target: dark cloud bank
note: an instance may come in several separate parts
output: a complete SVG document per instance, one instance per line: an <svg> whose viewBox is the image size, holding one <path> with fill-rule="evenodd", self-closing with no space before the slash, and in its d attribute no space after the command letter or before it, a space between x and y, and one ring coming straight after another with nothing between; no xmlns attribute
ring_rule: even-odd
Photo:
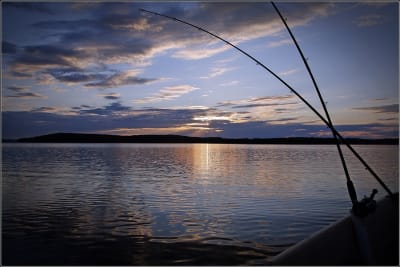
<svg viewBox="0 0 400 267"><path fill-rule="evenodd" d="M140 109L135 109L123 105L118 102L114 102L101 108L97 108L85 105L71 108L71 114L59 114L56 108L44 107L37 108L30 111L7 111L2 114L3 139L13 139L41 135L58 132L69 132L92 133L108 131L121 128L166 128L198 123L194 118L208 115L211 110L215 114L227 115L227 112L211 109L160 109L156 108ZM296 118L288 118L285 124L274 124L274 120L270 122L253 121L255 122L232 123L226 120L218 120L210 121L208 127L220 132L211 131L204 136L217 136L231 138L263 138L300 136L319 136L317 133L328 132L327 127L319 125L308 125L297 123L289 123ZM389 126L384 124L374 123L376 124L352 125L338 125L337 129L344 132L349 131L365 131L388 137L398 137L398 130L396 125ZM197 135L196 128L178 133L186 135Z"/></svg>

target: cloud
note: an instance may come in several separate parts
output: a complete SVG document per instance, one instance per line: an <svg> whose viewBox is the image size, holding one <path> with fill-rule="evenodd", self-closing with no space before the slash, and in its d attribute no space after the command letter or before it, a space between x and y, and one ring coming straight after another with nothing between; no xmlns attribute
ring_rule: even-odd
<svg viewBox="0 0 400 267"><path fill-rule="evenodd" d="M120 98L120 94L118 93L109 93L107 94L99 94L99 96L103 97L108 100L118 100Z"/></svg>
<svg viewBox="0 0 400 267"><path fill-rule="evenodd" d="M54 83L56 79L51 75L47 73L40 72L39 74L38 72L35 78L35 79L38 84L45 85L53 84Z"/></svg>
<svg viewBox="0 0 400 267"><path fill-rule="evenodd" d="M104 106L96 108L91 106L85 105L70 108L56 107L43 107L35 108L25 112L14 112L8 111L4 112L3 127L3 136L32 136L32 133L41 134L64 131L69 132L90 132L114 130L130 127L140 130L141 129L167 129L194 130L198 131L208 127L199 125L193 125L196 121L193 120L194 117L204 115L209 110L204 107L182 107L174 109L159 109L155 108L137 109L122 104L118 102L114 102ZM46 125L43 129L33 121L42 121L41 125ZM24 127L17 127L23 123Z"/></svg>
<svg viewBox="0 0 400 267"><path fill-rule="evenodd" d="M11 7L25 10L30 11L34 11L40 13L47 14L52 15L50 14L54 14L50 7L51 6L46 4L48 3L41 3L23 2L5 2L3 6L5 8L9 8Z"/></svg>
<svg viewBox="0 0 400 267"><path fill-rule="evenodd" d="M343 125L336 125L335 127L340 133L343 137L348 138L377 138L375 139L382 138L398 138L399 133L399 129L397 124L390 125L377 123L373 123L371 124L365 124ZM321 129L317 131L310 132L310 135L318 137L331 137L332 135L331 131L326 129Z"/></svg>
<svg viewBox="0 0 400 267"><path fill-rule="evenodd" d="M77 111L87 109L92 109L95 107L88 105L79 105L81 106L77 106L70 108L74 111Z"/></svg>
<svg viewBox="0 0 400 267"><path fill-rule="evenodd" d="M54 88L53 90L56 92L62 93L68 91L66 89L62 88Z"/></svg>
<svg viewBox="0 0 400 267"><path fill-rule="evenodd" d="M24 102L27 103L25 100L31 100L36 99L34 100L43 99L47 99L48 97L39 93L31 92L31 88L28 86L7 86L6 88L8 92L9 91L13 92L13 94L3 94L3 109L5 110L10 109L8 108L14 109L18 107L23 109L25 110L26 109L26 105L21 102L20 100L24 100Z"/></svg>
<svg viewBox="0 0 400 267"><path fill-rule="evenodd" d="M45 45L25 46L21 51L13 55L13 59L7 62L5 70L6 70L7 75L17 78L38 78L38 76L45 74L55 68L76 68L90 57L86 52L72 48L68 48L57 45L49 45Z"/></svg>
<svg viewBox="0 0 400 267"><path fill-rule="evenodd" d="M28 99L33 99L35 98L44 99L48 97L40 94L29 92L19 92L19 93L12 95L7 95L3 97L7 98L11 98Z"/></svg>
<svg viewBox="0 0 400 267"><path fill-rule="evenodd" d="M60 109L59 108L51 107L37 107L39 108L35 108L30 111L33 112L41 112L52 113L56 113L60 111Z"/></svg>
<svg viewBox="0 0 400 267"><path fill-rule="evenodd" d="M232 107L234 108L246 108L263 107L275 106L288 105L296 105L299 103L295 102L290 102L292 103L279 104L281 103L256 103L252 104L236 105Z"/></svg>
<svg viewBox="0 0 400 267"><path fill-rule="evenodd" d="M370 100L374 102L376 102L374 101L379 102L389 100L386 98L376 98L374 99Z"/></svg>
<svg viewBox="0 0 400 267"><path fill-rule="evenodd" d="M240 83L240 81L236 80L232 80L234 81L228 81L220 84L220 86L231 86L236 85Z"/></svg>
<svg viewBox="0 0 400 267"><path fill-rule="evenodd" d="M232 121L241 122L248 122L252 121L263 122L267 122L271 125L276 124L293 123L306 123L307 116L304 112L305 107L301 106L294 95L285 95L281 96L277 96L257 97L228 101L219 102L215 107L219 109L225 109L232 112ZM293 114L297 114L294 118Z"/></svg>
<svg viewBox="0 0 400 267"><path fill-rule="evenodd" d="M22 93L20 92L25 92L29 91L29 88L25 87L13 86L8 86L7 89L15 92Z"/></svg>
<svg viewBox="0 0 400 267"><path fill-rule="evenodd" d="M127 135L144 135L149 134L154 135L164 135L175 134L193 136L202 136L206 133L208 134L212 133L216 133L217 131L211 128L193 125L183 125L185 126L170 127L166 127L144 128L120 128L98 131L96 133L104 134Z"/></svg>
<svg viewBox="0 0 400 267"><path fill-rule="evenodd" d="M222 121L210 120L202 123L193 119L210 114L210 110L198 109L147 109L135 110L117 103L113 103L104 107L95 109L85 109L78 107L73 112L54 107L41 107L28 112L13 112L9 111L3 113L3 138L16 138L58 132L96 132L120 134L148 134L152 133L167 134L173 133L200 136L209 134L214 135L221 131L219 122L227 123L227 121ZM24 125L23 129L18 125ZM38 121L42 123L34 123ZM19 122L17 125L15 121Z"/></svg>
<svg viewBox="0 0 400 267"><path fill-rule="evenodd" d="M4 47L6 51L14 53L11 61L7 66L6 74L14 78L33 78L37 80L39 75L48 74L52 75L57 81L67 83L78 83L85 82L87 87L106 88L125 85L135 85L146 84L158 79L154 78L128 76L119 72L105 78L104 73L95 73L93 66L102 66L110 64L128 64L132 66L148 66L156 55L172 50L172 56L184 59L199 59L213 56L226 51L230 47L206 35L172 21L155 16L140 14L138 8L150 5L146 3L104 3L83 5L76 10L76 3L62 4L63 12L85 12L85 18L74 16L67 20L54 19L50 16L31 25L46 36L41 44L26 46L21 46L18 50L12 43L7 43ZM179 6L161 3L160 8L163 13L174 15L202 26L225 37L231 41L238 44L242 42L262 37L276 33L283 29L281 23L271 7L263 3L207 3L189 3ZM321 4L307 4L297 5L294 10L281 3L294 28L304 24L317 17L328 15L333 5ZM33 10L46 13L59 11L60 3L20 3L13 6L29 10ZM57 68L77 68L81 71L58 73L53 72ZM91 11L97 15L92 16Z"/></svg>
<svg viewBox="0 0 400 267"><path fill-rule="evenodd" d="M75 108L61 107L53 107L41 106L43 107L39 107L31 109L29 112L34 113L44 113L51 114L55 116L75 116L79 115L79 111L78 113Z"/></svg>
<svg viewBox="0 0 400 267"><path fill-rule="evenodd" d="M210 127L215 129L219 129L219 136L231 138L273 138L273 137L310 136L310 132L318 131L322 126L316 125L303 125L298 123L276 124L269 124L268 122L256 121L248 121L236 123L229 123L218 121L210 123ZM303 131L299 132L298 129L303 129Z"/></svg>
<svg viewBox="0 0 400 267"><path fill-rule="evenodd" d="M193 16L197 19L206 15L207 21L203 22L208 26L207 28L215 32L220 33L234 41L243 41L271 35L278 32L284 28L279 18L269 3L255 3L251 4L245 3L212 3L210 2L201 4L201 11ZM333 5L324 3L304 3L297 5L287 5L284 3L278 5L281 10L290 20L291 25L294 27L306 24L309 21L317 17L329 15Z"/></svg>
<svg viewBox="0 0 400 267"><path fill-rule="evenodd" d="M50 65L73 66L78 61L88 57L89 55L84 52L85 51L70 48L53 45L38 45L34 46L24 46L24 53L18 60L19 63L29 65Z"/></svg>
<svg viewBox="0 0 400 267"><path fill-rule="evenodd" d="M209 110L204 114L196 116L192 119L195 121L207 122L224 121L228 121L226 122L233 121L231 122L235 121L233 114L234 116L234 114L230 112L226 112L214 110Z"/></svg>
<svg viewBox="0 0 400 267"><path fill-rule="evenodd" d="M79 83L100 80L98 79L103 79L107 76L105 74L96 72L87 72L80 70L82 69L71 67L68 67L64 68L58 68L48 69L47 72L49 74L54 78L61 82L64 82L68 84Z"/></svg>
<svg viewBox="0 0 400 267"><path fill-rule="evenodd" d="M297 121L300 119L297 117L284 117L286 118L272 119L268 120L268 123L279 124L277 123L282 124L286 124L288 122L293 121Z"/></svg>
<svg viewBox="0 0 400 267"><path fill-rule="evenodd" d="M80 110L80 114L87 115L106 115L111 116L109 115L115 116L122 115L120 114L125 114L131 110L131 108L127 106L123 106L120 102L115 102L101 108L84 109Z"/></svg>
<svg viewBox="0 0 400 267"><path fill-rule="evenodd" d="M102 80L102 81L90 83L85 84L85 87L89 87L106 88L122 86L127 85L136 85L145 84L159 80L155 78L143 78L136 76L139 72L135 70L132 71L120 72L112 75Z"/></svg>
<svg viewBox="0 0 400 267"><path fill-rule="evenodd" d="M131 17L123 17L122 20L120 16L110 16L106 19L107 21L109 26L114 29L123 30L134 31L132 32L143 31L152 30L151 26L146 18L142 17L137 18Z"/></svg>
<svg viewBox="0 0 400 267"><path fill-rule="evenodd" d="M279 18L270 6L264 3L217 3L208 2L200 4L198 9L183 15L175 9L163 13L172 16L176 16L189 22L200 26L208 30L225 38L236 45L246 41L276 34L282 30L283 26ZM186 25L182 25L182 31L189 33L185 36L181 33L174 32L177 39L182 41L191 38L192 40L187 44L181 43L186 47L200 44L204 47L201 49L192 48L182 49L174 54L174 56L186 59L199 59L209 57L231 48L230 46L226 45L215 47L215 39L202 33L197 35L195 40L192 33L199 32L194 29L189 29L185 30ZM287 17L291 17L291 23L292 27L304 25L317 17L328 16L331 12L333 4L303 4L297 5L295 9L285 9ZM168 33L168 27L162 29ZM214 42L209 46L210 40Z"/></svg>
<svg viewBox="0 0 400 267"><path fill-rule="evenodd" d="M219 67L214 67L211 69L211 73L207 76L203 77L199 77L203 79L208 79L216 77L233 70L235 68Z"/></svg>
<svg viewBox="0 0 400 267"><path fill-rule="evenodd" d="M32 24L33 27L41 29L62 30L70 30L75 28L84 29L96 27L96 21L92 19L81 19L77 20L63 20L43 21L37 22Z"/></svg>
<svg viewBox="0 0 400 267"><path fill-rule="evenodd" d="M16 78L32 78L33 76L32 74L15 71L13 71L9 74L12 74L10 75Z"/></svg>
<svg viewBox="0 0 400 267"><path fill-rule="evenodd" d="M3 41L2 42L2 53L5 54L15 54L17 51L17 46L14 44L9 42Z"/></svg>
<svg viewBox="0 0 400 267"><path fill-rule="evenodd" d="M97 7L101 7L103 3L101 2L71 2L70 4L70 8L76 11L87 9L91 9L92 10Z"/></svg>
<svg viewBox="0 0 400 267"><path fill-rule="evenodd" d="M221 54L230 47L197 30L163 18L139 14L138 7L145 6L156 6L150 3L115 3L101 2L92 4L69 3L62 5L63 9L57 8L58 3L33 3L20 8L40 10L44 7L67 15L73 7L75 14L64 20L56 16L43 16L43 20L30 26L44 38L31 45L15 45L10 42L7 51L14 53L6 56L11 60L6 65L8 74L16 78L31 78L33 83L45 83L82 84L83 87L101 89L129 85L142 85L159 80L160 78L142 77L140 67L151 63L155 56L170 51L173 57L184 59L199 59ZM211 129L214 124L218 130L225 129L222 123L240 123L244 126L264 127L266 121L247 125L250 119L261 120L294 108L293 99L269 99L255 98L222 104L214 109L190 109L185 108L169 109L134 109L118 102L101 107L87 106L76 104L74 108L62 108L41 107L28 114L8 113L7 118L19 118L29 125L28 118L38 121L48 121L50 125L58 126L47 130L60 130L87 131L142 128L147 129L183 129L183 124L200 127L200 123L208 123L212 126L201 126ZM284 29L282 24L269 3L246 3L201 2L180 4L159 3L156 8L161 12L190 21L220 35L237 44L257 38L274 35ZM292 7L284 3L278 3L294 27L303 26L316 17L329 15L332 5L326 4L302 3ZM163 88L147 98L134 100L134 103L150 103L175 99L200 88L190 85L181 85ZM214 67L208 77L216 77L231 70L223 67ZM120 96L116 93L98 95L109 100L120 100ZM41 95L25 91L11 90L16 93L30 93L20 97L29 97L39 99ZM276 117L275 124L290 117ZM257 118L243 109L248 109L257 113ZM286 103L289 107L285 110L279 102ZM205 121L194 121L193 118L201 118ZM134 71L126 71L127 66ZM222 108L231 110L229 111L218 110ZM121 66L125 69L114 70ZM60 123L65 122L65 126Z"/></svg>
<svg viewBox="0 0 400 267"><path fill-rule="evenodd" d="M279 73L280 76L286 76L291 75L298 72L300 70L296 69L289 69L291 70L284 71Z"/></svg>
<svg viewBox="0 0 400 267"><path fill-rule="evenodd" d="M352 108L353 110L366 111L371 111L375 113L381 113L394 114L398 114L399 110L399 104L389 104L391 105L387 105L368 107L360 107Z"/></svg>
<svg viewBox="0 0 400 267"><path fill-rule="evenodd" d="M174 86L166 87L158 92L150 96L143 99L137 99L132 101L135 103L141 104L148 103L157 102L161 101L170 100L180 97L195 90L197 90L200 88L189 85L177 85L179 86Z"/></svg>
<svg viewBox="0 0 400 267"><path fill-rule="evenodd" d="M358 19L354 21L354 25L355 24L360 27L369 27L377 25L382 23L383 16L376 14L370 14L368 15L364 15L357 18Z"/></svg>
<svg viewBox="0 0 400 267"><path fill-rule="evenodd" d="M153 133L166 134L172 133L199 136L218 136L235 138L244 137L254 137L311 136L331 136L325 125L316 124L299 123L295 117L284 117L261 121L255 121L248 117L252 113L246 112L232 112L220 110L214 108L196 107L181 107L173 109L163 109L155 108L135 109L118 102L114 102L99 108L87 105L83 105L71 108L53 107L43 107L35 108L29 111L3 111L3 138L14 138L59 132L81 132L123 134L149 134ZM382 137L398 137L398 127L395 122L391 125L377 123L358 125L336 125L337 129L348 136L369 138Z"/></svg>
<svg viewBox="0 0 400 267"><path fill-rule="evenodd" d="M276 41L269 42L267 45L268 48L273 48L278 47L289 44L293 44L293 41L292 40L288 38L289 39L283 39Z"/></svg>
<svg viewBox="0 0 400 267"><path fill-rule="evenodd" d="M130 72L114 72L114 77L109 74L100 72L98 67L103 68L106 64L124 62L135 61L143 65L144 63L140 58L148 47L144 40L132 40L133 44L116 45L115 42L109 42L93 39L93 44L89 43L81 46L69 40L60 44L51 44L31 46L26 46L9 61L6 69L9 76L17 78L22 77L37 79L38 76L45 74L51 74L57 81L69 83L90 82L87 87L109 87L115 84L142 84L156 80L152 78L129 77ZM84 34L78 38L81 41L91 40L89 35ZM136 60L131 56L140 56Z"/></svg>
<svg viewBox="0 0 400 267"><path fill-rule="evenodd" d="M283 96L276 96L258 97L246 99L237 100L233 101L226 101L217 103L217 107L243 108L260 107L272 106L291 105L298 104L298 102L293 102L293 101L296 97L293 95L285 95ZM292 102L288 102L289 99Z"/></svg>
<svg viewBox="0 0 400 267"><path fill-rule="evenodd" d="M52 32L52 37L58 37L61 45L75 48L79 51L86 51L90 56L89 61L92 63L101 63L106 64L110 63L135 62L151 57L154 46L151 40L153 36L148 36L144 33L138 34L128 32L135 28L141 31L152 31L153 27L149 29L143 26L147 23L145 18L139 16L136 10L130 14L108 14L113 10L105 8L112 5L112 3L102 5L105 9L98 14L97 18L93 19L59 20L50 20L38 22L33 24L34 27ZM136 6L134 4L125 6ZM86 10L89 12L94 10ZM101 13L105 13L102 17Z"/></svg>
<svg viewBox="0 0 400 267"><path fill-rule="evenodd" d="M231 48L231 47L227 45L223 45L215 48L209 48L189 49L183 49L179 51L174 53L172 56L176 58L180 58L188 60L197 60L211 57L215 55L225 51Z"/></svg>
<svg viewBox="0 0 400 267"><path fill-rule="evenodd" d="M45 73L39 73L36 79L40 81L40 78L42 78L42 83L47 83L52 80L48 75L55 79L59 81L67 84L84 83L85 87L102 89L127 85L136 85L145 84L159 80L155 78L146 78L138 77L138 74L142 71L136 70L132 70L123 72L119 72L114 70L106 70L108 69L100 70L84 70L80 68L67 66L69 67L48 68Z"/></svg>
<svg viewBox="0 0 400 267"><path fill-rule="evenodd" d="M102 56L102 60L108 59L116 61L136 57L151 57L155 54L173 48L181 48L172 56L187 59L198 59L212 56L227 50L230 46L222 45L215 41L211 42L212 38L193 29L188 28L183 25L179 26L175 22L147 14L138 14L137 10L142 4L125 5L126 10L125 14L106 14L96 19L89 19L46 21L33 24L36 27L55 31L64 30L57 33L66 44L84 48L96 48L97 54ZM202 3L200 4L187 4L191 12L184 11L184 7L177 7L166 9L169 5L164 5L164 13L182 18L199 24L210 30L228 37L233 42L240 42L269 35L283 29L279 19L271 8L262 3ZM332 5L320 4L304 4L299 6L294 10L288 10L288 15L293 15L292 25L299 26L318 16L326 16ZM111 3L106 3L102 5L104 11L115 6ZM108 40L120 40L124 38L124 43L115 44ZM194 45L201 46L201 48L193 48ZM99 36L109 36L106 38L99 38ZM230 14L225 17L221 14Z"/></svg>

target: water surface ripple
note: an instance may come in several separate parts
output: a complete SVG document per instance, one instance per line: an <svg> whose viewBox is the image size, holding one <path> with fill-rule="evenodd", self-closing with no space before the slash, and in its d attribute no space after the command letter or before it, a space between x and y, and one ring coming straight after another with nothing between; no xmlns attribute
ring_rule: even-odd
<svg viewBox="0 0 400 267"><path fill-rule="evenodd" d="M177 144L3 144L3 205L2 210L3 264L56 265L96 265L157 264L161 265L226 264L265 264L270 257L347 214L350 206L343 172L334 146L259 145ZM398 146L357 146L355 147L382 177L395 192L398 187ZM345 154L359 197L370 194L371 188L377 188L383 197L383 191L373 179L349 152Z"/></svg>

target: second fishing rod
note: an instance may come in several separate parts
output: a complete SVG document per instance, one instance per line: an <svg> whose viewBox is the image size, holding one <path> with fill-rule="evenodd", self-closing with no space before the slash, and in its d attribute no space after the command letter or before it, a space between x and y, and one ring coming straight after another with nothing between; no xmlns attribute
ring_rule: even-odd
<svg viewBox="0 0 400 267"><path fill-rule="evenodd" d="M356 209L358 204L357 195L354 185L351 179L343 153L341 148L339 139L335 133L332 129L334 126L325 103L318 85L316 81L309 65L297 41L292 32L285 19L278 8L274 2L270 2L279 16L282 22L285 26L295 45L309 74L320 101L325 113L328 122L331 127L331 131L334 138L343 168L346 177L347 183L347 187L350 198L354 209Z"/></svg>

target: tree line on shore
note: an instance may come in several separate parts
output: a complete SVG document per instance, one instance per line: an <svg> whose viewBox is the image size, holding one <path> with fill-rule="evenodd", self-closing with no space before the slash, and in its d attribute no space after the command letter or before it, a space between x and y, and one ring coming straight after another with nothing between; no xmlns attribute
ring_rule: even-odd
<svg viewBox="0 0 400 267"><path fill-rule="evenodd" d="M296 137L266 138L233 138L211 137L194 137L178 135L142 135L122 136L116 135L94 134L72 133L54 133L56 134L51 134L14 140L3 140L3 142L37 143L193 143L238 144L335 144L335 140L332 138ZM352 144L387 144L398 145L399 141L398 138L378 139L368 139L350 138L346 140Z"/></svg>

